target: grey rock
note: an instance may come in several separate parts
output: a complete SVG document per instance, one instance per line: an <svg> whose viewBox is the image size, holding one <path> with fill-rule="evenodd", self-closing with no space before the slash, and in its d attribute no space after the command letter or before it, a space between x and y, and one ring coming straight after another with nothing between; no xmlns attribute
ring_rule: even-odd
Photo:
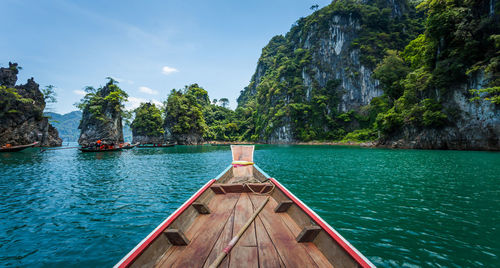
<svg viewBox="0 0 500 268"><path fill-rule="evenodd" d="M124 142L123 134L122 117L121 112L116 110L111 104L107 103L102 106L102 113L104 116L105 120L100 120L87 109L83 109L82 118L79 127L78 127L81 131L80 137L78 143L83 146L88 146L95 145L96 141L101 140L103 144L118 144ZM109 83L101 89L101 96L107 96L110 92Z"/></svg>
<svg viewBox="0 0 500 268"><path fill-rule="evenodd" d="M10 101L0 109L0 145L6 144L19 145L39 142L41 146L60 146L62 142L58 135L58 131L49 123L48 118L43 116L43 111L46 105L43 95L39 88L39 85L31 78L23 85L16 85L18 72L17 63L9 63L9 68L0 68L0 85L16 89L18 94L23 98L32 100L28 102L17 100ZM3 100L7 100L7 96L0 96Z"/></svg>

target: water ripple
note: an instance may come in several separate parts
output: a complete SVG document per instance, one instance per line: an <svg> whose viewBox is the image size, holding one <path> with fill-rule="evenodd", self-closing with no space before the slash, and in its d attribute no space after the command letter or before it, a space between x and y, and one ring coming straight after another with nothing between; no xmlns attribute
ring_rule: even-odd
<svg viewBox="0 0 500 268"><path fill-rule="evenodd" d="M453 267L494 266L499 263L500 186L498 182L500 171L499 153L477 152L399 150L367 149L348 147L314 146L258 146L255 154L256 162L271 175L275 177L311 207L379 267L449 266ZM4 266L48 266L52 267L83 266L112 266L208 180L223 170L231 160L229 147L201 146L180 146L172 148L152 149L135 149L116 153L86 154L70 150L48 151L40 154L35 148L16 154L0 154L0 263Z"/></svg>

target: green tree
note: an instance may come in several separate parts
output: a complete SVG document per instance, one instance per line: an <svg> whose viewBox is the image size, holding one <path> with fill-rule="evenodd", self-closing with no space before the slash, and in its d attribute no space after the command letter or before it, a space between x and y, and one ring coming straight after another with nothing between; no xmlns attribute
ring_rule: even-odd
<svg viewBox="0 0 500 268"><path fill-rule="evenodd" d="M220 102L222 107L224 108L228 108L229 106L229 100L226 98L223 98L219 99L219 101Z"/></svg>
<svg viewBox="0 0 500 268"><path fill-rule="evenodd" d="M89 86L85 87L85 92L87 93L79 102L74 105L82 111L87 110L97 119L103 121L110 120L106 114L106 110L108 107L112 109L121 114L121 116L126 116L124 105L128 98L128 94L116 85L116 81L111 78L108 78L108 83L104 87L96 88Z"/></svg>
<svg viewBox="0 0 500 268"><path fill-rule="evenodd" d="M46 103L56 103L57 101L57 95L55 91L55 86L51 85L49 85L47 86L41 90L43 95L44 95L44 99Z"/></svg>
<svg viewBox="0 0 500 268"><path fill-rule="evenodd" d="M185 89L183 94L182 91L173 89L170 94L167 100L165 114L165 126L171 130L172 134L176 135L187 134L195 134L202 135L206 132L207 126L203 117L202 108L200 102L204 103L204 97L200 98L203 94L201 94L198 85L194 84ZM207 98L208 102L208 95L204 94Z"/></svg>
<svg viewBox="0 0 500 268"><path fill-rule="evenodd" d="M379 80L382 87L385 93L392 99L396 99L402 96L404 90L403 86L400 82L401 79L405 78L408 73L409 73L410 69L399 55L397 51L392 50L388 50L387 55L374 71L373 76L374 78Z"/></svg>
<svg viewBox="0 0 500 268"><path fill-rule="evenodd" d="M139 107L134 110L135 118L130 126L135 136L143 136L158 137L162 136L164 132L163 125L163 121L162 112L155 104L149 103L141 103Z"/></svg>

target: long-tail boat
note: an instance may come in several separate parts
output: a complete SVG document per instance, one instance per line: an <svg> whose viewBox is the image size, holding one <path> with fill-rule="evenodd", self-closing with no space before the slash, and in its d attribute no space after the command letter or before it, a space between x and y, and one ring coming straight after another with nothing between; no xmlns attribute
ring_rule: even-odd
<svg viewBox="0 0 500 268"><path fill-rule="evenodd" d="M126 145L125 143L122 147L122 149L131 149L137 146L138 145L140 144L138 143L132 144L128 143Z"/></svg>
<svg viewBox="0 0 500 268"><path fill-rule="evenodd" d="M176 145L174 144L166 143L168 144L140 144L136 147L141 148L155 148L168 147L172 147Z"/></svg>
<svg viewBox="0 0 500 268"><path fill-rule="evenodd" d="M123 149L120 147L106 148L102 148L102 149L98 147L83 147L78 149L82 152L107 152L116 151L120 151Z"/></svg>
<svg viewBox="0 0 500 268"><path fill-rule="evenodd" d="M268 175L253 163L254 146L236 146L232 145L233 163L221 174L208 182L115 265L115 267L331 267L373 267L375 266L320 217L275 179Z"/></svg>
<svg viewBox="0 0 500 268"><path fill-rule="evenodd" d="M0 152L17 152L25 149L28 148L36 146L39 142L33 142L33 143L25 145L9 146L5 145L0 147Z"/></svg>

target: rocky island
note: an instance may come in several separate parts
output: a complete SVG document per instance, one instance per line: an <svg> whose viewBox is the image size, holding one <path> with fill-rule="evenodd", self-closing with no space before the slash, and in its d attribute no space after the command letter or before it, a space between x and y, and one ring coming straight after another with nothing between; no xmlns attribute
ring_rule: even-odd
<svg viewBox="0 0 500 268"><path fill-rule="evenodd" d="M29 79L26 84L16 85L19 70L18 63L10 63L8 68L0 68L0 146L11 144L11 146L29 144L35 142L39 142L40 146L61 146L62 142L58 135L58 131L49 123L49 119L42 114L46 106L44 95L40 89L39 84L36 83L33 78Z"/></svg>
<svg viewBox="0 0 500 268"><path fill-rule="evenodd" d="M102 144L113 145L117 145L124 142L123 135L122 122L124 110L123 104L129 96L117 86L117 82L110 77L105 86L96 89L92 87L87 87L85 96L77 106L82 110L82 118L79 127L81 131L80 137L78 143L84 147L95 145L98 140L101 140Z"/></svg>
<svg viewBox="0 0 500 268"><path fill-rule="evenodd" d="M147 144L163 144L165 140L164 135L162 112L155 104L149 103L141 103L139 107L134 110L135 116L133 121L130 126L132 130L133 139L132 143Z"/></svg>

